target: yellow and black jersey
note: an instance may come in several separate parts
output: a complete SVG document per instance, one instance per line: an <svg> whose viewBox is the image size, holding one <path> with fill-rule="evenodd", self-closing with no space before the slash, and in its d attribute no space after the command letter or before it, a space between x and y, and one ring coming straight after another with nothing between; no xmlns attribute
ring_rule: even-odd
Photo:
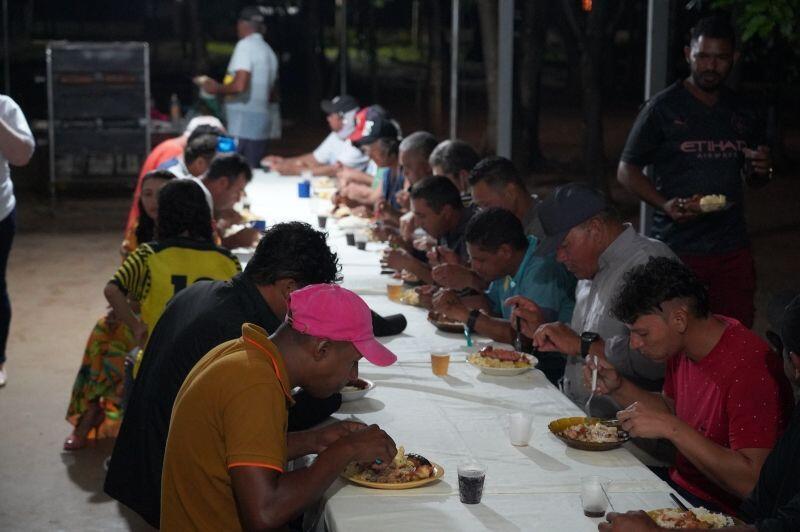
<svg viewBox="0 0 800 532"><path fill-rule="evenodd" d="M175 238L159 242L153 242L139 245L126 259L110 281L141 304L141 318L151 332L170 299L182 289L200 280L228 280L241 271L241 266L237 258L228 251L209 242L203 242L186 238Z"/></svg>

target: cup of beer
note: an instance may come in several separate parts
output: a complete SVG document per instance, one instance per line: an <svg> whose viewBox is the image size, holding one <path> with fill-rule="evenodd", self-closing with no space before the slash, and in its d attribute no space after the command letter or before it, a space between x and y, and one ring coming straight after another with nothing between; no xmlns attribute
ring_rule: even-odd
<svg viewBox="0 0 800 532"><path fill-rule="evenodd" d="M433 374L437 376L444 376L448 374L449 363L450 359L450 353L431 353L431 365Z"/></svg>

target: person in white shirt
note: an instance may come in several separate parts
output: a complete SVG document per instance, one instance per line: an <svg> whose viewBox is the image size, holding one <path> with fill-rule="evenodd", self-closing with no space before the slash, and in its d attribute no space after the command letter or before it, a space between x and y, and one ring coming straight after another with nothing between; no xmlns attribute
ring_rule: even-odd
<svg viewBox="0 0 800 532"><path fill-rule="evenodd" d="M320 107L326 114L326 118L331 131L319 146L312 152L294 157L286 158L274 155L266 156L261 162L262 166L268 167L272 170L285 175L297 175L304 171L311 171L313 175L333 176L340 167L347 167L362 171L366 168L369 158L358 148L354 146L348 139L355 129L355 118L359 108L357 100L350 95L341 95L329 100L323 100Z"/></svg>
<svg viewBox="0 0 800 532"><path fill-rule="evenodd" d="M6 267L15 232L15 210L16 202L10 173L9 164L16 166L25 166L32 157L35 145L34 138L24 115L18 104L8 96L0 94L0 387L5 385L7 377L5 367L6 356L5 351L11 316L11 308L6 285Z"/></svg>
<svg viewBox="0 0 800 532"><path fill-rule="evenodd" d="M250 6L243 9L237 23L237 34L239 38L228 66L226 75L222 84L207 77L203 79L201 87L208 93L225 96L225 110L228 133L236 139L238 152L244 156L251 167L257 167L267 150L268 143L273 127L272 120L278 118L271 115L270 108L278 75L278 63L277 56L262 35L265 30L265 9L261 6Z"/></svg>

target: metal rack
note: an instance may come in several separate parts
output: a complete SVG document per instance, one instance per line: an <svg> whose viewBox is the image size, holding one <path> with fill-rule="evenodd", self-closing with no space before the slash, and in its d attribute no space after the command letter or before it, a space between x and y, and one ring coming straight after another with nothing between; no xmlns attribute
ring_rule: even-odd
<svg viewBox="0 0 800 532"><path fill-rule="evenodd" d="M132 187L140 167L150 150L150 119L149 47L145 42L120 42L104 43L59 41L49 43L46 51L50 158L50 194L54 200L58 188L72 184L115 184Z"/></svg>

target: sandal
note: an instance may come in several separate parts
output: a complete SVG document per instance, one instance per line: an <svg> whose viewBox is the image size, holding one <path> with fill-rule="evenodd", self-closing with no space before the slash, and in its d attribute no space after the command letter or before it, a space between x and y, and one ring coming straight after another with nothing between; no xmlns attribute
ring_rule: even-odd
<svg viewBox="0 0 800 532"><path fill-rule="evenodd" d="M76 426L74 431L66 438L63 444L64 451L72 451L84 448L87 444L92 434L105 420L105 412L98 407L96 409L88 411L84 414ZM82 437L78 431L86 433Z"/></svg>

